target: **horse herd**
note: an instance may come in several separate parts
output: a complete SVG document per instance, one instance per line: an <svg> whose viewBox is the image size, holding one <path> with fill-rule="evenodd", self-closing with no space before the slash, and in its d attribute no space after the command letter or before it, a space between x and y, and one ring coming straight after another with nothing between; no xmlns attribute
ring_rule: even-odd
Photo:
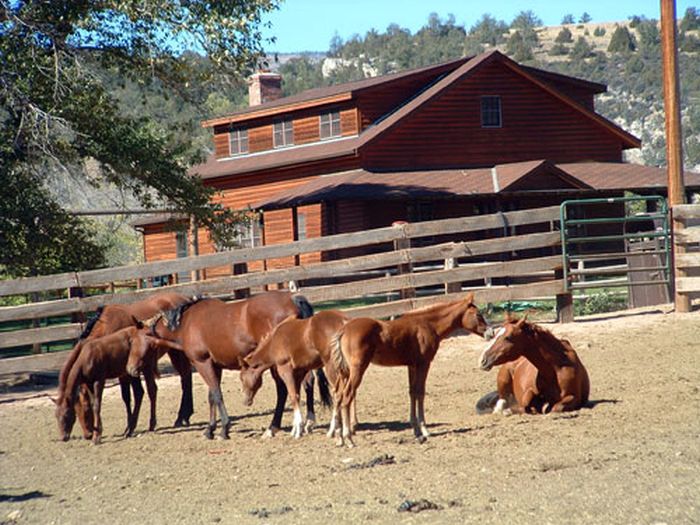
<svg viewBox="0 0 700 525"><path fill-rule="evenodd" d="M265 434L272 437L281 427L282 415L289 395L293 411L292 436L299 438L314 425L314 385L317 380L322 403L333 408L328 434L340 444L352 447L357 423L355 397L369 363L384 366L405 366L409 370L410 422L417 440L423 441L429 436L424 411L425 387L429 369L442 340L460 329L489 340L478 361L483 371L502 364L497 377L497 390L482 397L477 404L477 412L542 413L576 410L587 403L590 385L587 373L570 342L556 338L551 332L526 320L508 317L494 332L478 309L471 292L462 299L413 310L391 321L349 317L335 309L316 313L304 296L276 290L231 303L212 298L189 298L173 293L157 294L133 304L104 306L90 321L60 371L56 413L60 438L68 441L77 418L85 438L99 444L102 435L101 400L106 379L118 378L127 416L126 437L134 433L143 397L140 375L144 376L151 405L149 431L156 428L157 362L166 352L181 379L182 395L175 426L187 426L193 412L192 367L196 369L208 387L209 422L204 435L213 439L217 426L217 411L221 422L220 438L227 439L231 422L221 392L222 369L240 370L245 405L250 405L261 386L264 372L269 369L276 386L277 400L272 420ZM306 392L307 417L305 422L300 409L301 388Z"/></svg>

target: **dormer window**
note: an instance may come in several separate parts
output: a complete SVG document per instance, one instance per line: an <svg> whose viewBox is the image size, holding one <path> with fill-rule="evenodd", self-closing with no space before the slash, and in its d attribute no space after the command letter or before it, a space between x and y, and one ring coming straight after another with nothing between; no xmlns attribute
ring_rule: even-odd
<svg viewBox="0 0 700 525"><path fill-rule="evenodd" d="M291 120L281 120L274 123L274 132L273 136L275 148L279 148L294 145L293 134L293 124Z"/></svg>
<svg viewBox="0 0 700 525"><path fill-rule="evenodd" d="M481 126L484 128L498 128L502 127L501 102L500 96L483 96L481 99Z"/></svg>
<svg viewBox="0 0 700 525"><path fill-rule="evenodd" d="M229 152L230 156L240 155L248 152L248 133L246 128L231 128L229 131Z"/></svg>
<svg viewBox="0 0 700 525"><path fill-rule="evenodd" d="M341 130L340 111L333 111L331 112L325 113L320 116L320 136L321 140L337 137L341 136Z"/></svg>

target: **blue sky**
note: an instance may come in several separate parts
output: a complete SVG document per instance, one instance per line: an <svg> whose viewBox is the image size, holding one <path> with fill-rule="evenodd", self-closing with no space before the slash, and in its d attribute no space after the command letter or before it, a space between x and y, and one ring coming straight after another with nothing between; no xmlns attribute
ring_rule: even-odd
<svg viewBox="0 0 700 525"><path fill-rule="evenodd" d="M531 10L542 19L545 25L558 25L565 14L571 13L577 21L584 11L590 14L593 22L603 22L625 20L632 15L643 15L649 18L660 18L660 0L589 0L585 2L570 0L530 0L526 2L511 0L503 0L491 2L478 2L468 0L284 0L279 9L266 18L272 22L272 28L265 32L265 36L275 36L278 42L266 46L269 51L287 52L302 51L326 51L335 32L344 40L356 33L363 35L373 27L382 33L390 23L396 23L414 33L425 24L431 11L445 19L449 13L454 14L457 23L469 29L485 12L509 23L521 10ZM678 18L683 15L688 6L700 7L698 0L676 0Z"/></svg>

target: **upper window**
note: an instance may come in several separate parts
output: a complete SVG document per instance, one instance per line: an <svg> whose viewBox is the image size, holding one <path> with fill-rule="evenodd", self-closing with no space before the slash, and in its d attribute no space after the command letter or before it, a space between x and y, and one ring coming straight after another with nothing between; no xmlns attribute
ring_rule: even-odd
<svg viewBox="0 0 700 525"><path fill-rule="evenodd" d="M293 124L291 120L282 120L274 123L274 147L277 148L293 145Z"/></svg>
<svg viewBox="0 0 700 525"><path fill-rule="evenodd" d="M494 128L498 128L502 127L501 102L500 96L483 96L481 99L481 123L482 127Z"/></svg>
<svg viewBox="0 0 700 525"><path fill-rule="evenodd" d="M230 155L232 156L242 154L248 152L248 134L247 129L243 128L233 128L229 130L230 150Z"/></svg>
<svg viewBox="0 0 700 525"><path fill-rule="evenodd" d="M320 136L321 140L335 137L339 137L341 134L341 130L340 111L334 111L320 115Z"/></svg>

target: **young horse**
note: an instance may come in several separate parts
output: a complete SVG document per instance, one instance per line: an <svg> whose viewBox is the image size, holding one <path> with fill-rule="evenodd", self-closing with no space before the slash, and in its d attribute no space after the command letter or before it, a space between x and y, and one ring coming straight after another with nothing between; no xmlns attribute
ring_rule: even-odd
<svg viewBox="0 0 700 525"><path fill-rule="evenodd" d="M164 313L166 319L154 325L152 333L159 337L178 342L209 388L210 420L205 436L212 440L216 426L216 411L218 407L222 425L221 437L228 440L230 420L223 401L220 386L223 369L241 369L244 365L243 358L254 350L262 339L278 324L289 316L308 317L314 314L312 307L304 297L286 292L277 291L264 293L241 301L228 303L215 299L197 299ZM270 428L271 433L280 428L282 413L286 402L287 390L283 382L272 369L277 389L277 404ZM147 352L132 351L127 368L130 374L137 375L148 356Z"/></svg>
<svg viewBox="0 0 700 525"><path fill-rule="evenodd" d="M365 372L370 363L385 366L408 366L410 403L410 422L417 440L422 441L429 436L424 417L424 406L425 386L430 366L441 341L457 329L463 329L484 336L489 327L474 303L473 293L469 293L464 299L432 306L410 312L393 321L380 321L367 318L359 318L349 321L335 336L332 346L333 361L340 376L335 395L336 410L341 413L342 431L338 444L342 446L346 440L349 447L355 446L352 441L349 410Z"/></svg>
<svg viewBox="0 0 700 525"><path fill-rule="evenodd" d="M179 345L147 335L145 330L140 324L125 328L111 334L98 338L94 338L84 342L79 356L76 358L65 382L64 397L57 403L56 412L60 438L65 441L69 439L76 415L75 408L82 385L86 388L91 406L93 432L92 437L94 443L99 444L102 435L101 404L102 394L106 379L118 378L122 384L131 380L126 373L126 364L132 346L153 347L159 346L175 349L181 349ZM155 353L154 358L144 366L144 374L151 403L151 413L149 430L154 430L155 426L156 395L157 387L155 383L156 364ZM126 403L127 425L124 436L131 436L137 424L143 393L143 389L134 391L135 401L133 413L130 404Z"/></svg>
<svg viewBox="0 0 700 525"><path fill-rule="evenodd" d="M84 343L89 340L113 333L123 328L134 325L137 321L152 317L161 310L173 308L188 301L186 297L178 294L166 292L153 295L147 298L128 305L109 305L98 309L96 316L89 321L75 346L67 358L59 374L58 403L66 396L65 385L69 374L73 365L80 355ZM178 372L181 378L182 395L178 416L175 422L176 427L190 424L189 420L193 412L191 365L182 352L168 351L173 366ZM93 431L92 425L93 417L87 391L83 386L74 410L82 427L84 438L91 439ZM129 386L134 390L134 395L143 397L143 389L138 378L125 377L123 382L120 382L122 398L126 406L130 406L131 400Z"/></svg>
<svg viewBox="0 0 700 525"><path fill-rule="evenodd" d="M497 378L498 399L493 412L543 413L576 410L588 402L590 387L588 373L570 343L566 340L557 338L549 331L535 324L527 322L525 317L519 320L509 318L503 326L496 332L493 340L482 353L479 360L480 367L484 370L490 370L493 366L504 364L499 370ZM481 413L489 403L486 398L494 399L493 394L487 394L477 405Z"/></svg>
<svg viewBox="0 0 700 525"><path fill-rule="evenodd" d="M259 345L254 351L244 358L245 366L241 369L240 376L245 397L244 404L249 407L253 402L254 397L262 384L262 375L268 369L275 367L279 376L284 382L290 395L294 416L291 435L298 439L302 434L302 417L299 405L300 386L307 374L330 363L330 343L334 334L350 319L340 311L326 310L305 319L289 317L277 326ZM321 394L324 406L331 406L330 392L326 391ZM332 383L337 379L331 366L325 366ZM307 419L306 432L314 422ZM335 422L335 413L331 421Z"/></svg>

